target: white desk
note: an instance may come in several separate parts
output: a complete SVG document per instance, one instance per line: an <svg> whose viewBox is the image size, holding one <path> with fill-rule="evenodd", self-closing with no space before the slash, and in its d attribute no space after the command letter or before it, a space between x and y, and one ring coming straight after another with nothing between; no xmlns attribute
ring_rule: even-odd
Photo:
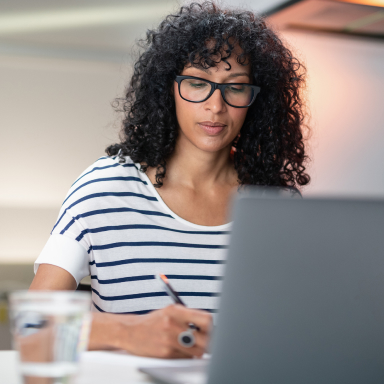
<svg viewBox="0 0 384 384"><path fill-rule="evenodd" d="M144 358L121 353L98 351L92 351L83 353L80 365L80 371L73 384L103 384L107 383L120 384L127 384L154 383L148 376L138 371L136 367L151 366L173 365L175 366L182 365L189 361L183 359L171 360L148 358ZM17 372L17 352L13 351L0 351L0 384L21 384Z"/></svg>

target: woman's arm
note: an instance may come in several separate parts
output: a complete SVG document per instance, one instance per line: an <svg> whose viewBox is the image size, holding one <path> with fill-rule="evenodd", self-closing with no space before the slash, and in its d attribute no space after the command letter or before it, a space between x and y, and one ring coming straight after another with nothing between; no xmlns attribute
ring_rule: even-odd
<svg viewBox="0 0 384 384"><path fill-rule="evenodd" d="M41 264L38 269L30 287L30 290L75 290L77 286L75 278L66 270L57 266L49 264Z"/></svg>
<svg viewBox="0 0 384 384"><path fill-rule="evenodd" d="M145 315L124 315L105 313L93 313L93 318L88 349L92 350L99 349L122 349L134 354L143 356L167 358L186 358L196 356L202 356L206 349L208 344L212 318L210 314L204 311L193 309L189 309L179 305L171 305L165 308L157 310ZM48 264L40 264L29 290L75 290L77 285L76 281L70 273L59 267ZM195 333L196 345L191 348L182 347L177 340L178 334L187 329L189 323L195 323L201 330Z"/></svg>

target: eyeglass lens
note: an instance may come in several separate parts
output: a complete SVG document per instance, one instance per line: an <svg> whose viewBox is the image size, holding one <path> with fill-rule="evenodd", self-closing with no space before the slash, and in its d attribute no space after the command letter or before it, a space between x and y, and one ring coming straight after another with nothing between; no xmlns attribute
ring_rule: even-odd
<svg viewBox="0 0 384 384"><path fill-rule="evenodd" d="M207 98L211 90L211 84L197 79L183 79L180 84L180 92L182 97L190 101L200 102ZM224 95L224 99L231 105L240 107L249 105L253 99L254 93L252 87L245 84L228 84L225 88Z"/></svg>

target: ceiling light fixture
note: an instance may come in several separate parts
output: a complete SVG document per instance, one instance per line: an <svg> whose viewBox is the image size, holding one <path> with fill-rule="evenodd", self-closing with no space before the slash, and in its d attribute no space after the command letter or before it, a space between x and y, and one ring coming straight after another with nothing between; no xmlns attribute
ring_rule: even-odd
<svg viewBox="0 0 384 384"><path fill-rule="evenodd" d="M379 39L384 39L384 0L290 0L283 3L267 12L269 22L277 28L282 30L289 29L334 33Z"/></svg>
<svg viewBox="0 0 384 384"><path fill-rule="evenodd" d="M383 7L384 7L384 0L338 0L340 1L357 4L374 6Z"/></svg>

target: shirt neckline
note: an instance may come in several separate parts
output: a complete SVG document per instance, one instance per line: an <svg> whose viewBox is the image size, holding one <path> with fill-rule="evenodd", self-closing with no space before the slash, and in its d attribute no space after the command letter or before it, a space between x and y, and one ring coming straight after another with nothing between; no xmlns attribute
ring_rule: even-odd
<svg viewBox="0 0 384 384"><path fill-rule="evenodd" d="M228 223L217 226L209 226L199 225L186 220L182 218L173 212L167 205L163 200L159 194L146 173L140 171L141 167L141 163L134 163L138 171L143 177L147 183L148 188L151 190L152 194L156 197L163 209L175 219L180 222L184 224L192 227L198 229L202 229L211 231L228 229L233 225L233 221Z"/></svg>

